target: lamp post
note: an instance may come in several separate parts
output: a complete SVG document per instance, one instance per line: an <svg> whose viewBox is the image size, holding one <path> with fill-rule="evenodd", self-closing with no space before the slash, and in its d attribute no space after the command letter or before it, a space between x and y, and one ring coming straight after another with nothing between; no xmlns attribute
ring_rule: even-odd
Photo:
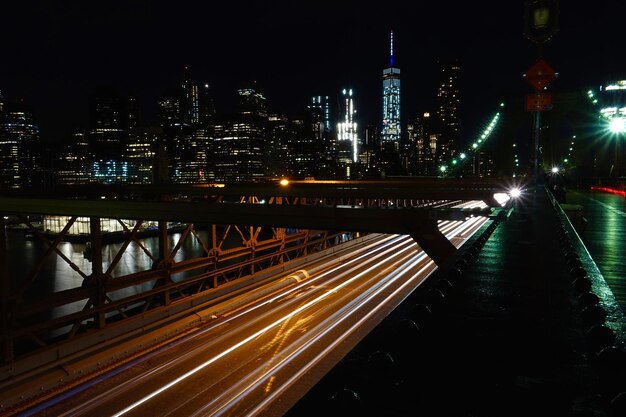
<svg viewBox="0 0 626 417"><path fill-rule="evenodd" d="M533 111L533 129L531 153L532 161L532 171L535 185L538 185L539 173L541 131L541 112L550 109L552 100L550 95L542 94L544 88L556 74L542 58L543 52L543 45L560 29L558 20L559 10L558 0L524 0L524 36L537 45L537 52L538 60L525 75L527 79L535 89L536 93L527 97L526 111Z"/></svg>
<svg viewBox="0 0 626 417"><path fill-rule="evenodd" d="M616 116L609 120L608 126L609 130L612 134L614 141L614 157L613 164L610 171L609 176L614 176L612 175L614 172L617 178L621 173L621 157L620 153L621 151L620 140L623 135L626 131L626 120L620 116Z"/></svg>

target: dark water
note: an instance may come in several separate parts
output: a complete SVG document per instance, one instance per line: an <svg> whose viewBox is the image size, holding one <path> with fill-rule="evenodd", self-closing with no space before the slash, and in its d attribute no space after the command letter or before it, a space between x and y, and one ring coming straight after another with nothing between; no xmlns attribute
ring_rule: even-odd
<svg viewBox="0 0 626 417"><path fill-rule="evenodd" d="M54 252L47 257L41 265L39 273L33 278L35 270L49 246L39 239L27 239L22 231L7 231L8 268L13 294L19 293L23 289L24 299L36 299L52 293L79 287L83 284L83 277L64 260ZM126 249L122 257L112 272L113 278L151 269L153 261L137 244L131 243ZM57 248L88 277L92 271L92 264L84 255L86 245L82 243L61 242ZM203 252L202 244L190 234L178 251L174 259L177 261L202 256ZM103 246L103 270L106 271L124 243L112 243ZM114 300L152 288L154 282L148 282L138 286L124 289L108 295ZM57 308L52 316L56 317L80 310L85 305L83 301ZM151 237L140 240L154 258L158 258L158 237ZM206 247L210 247L209 232L201 230L197 232ZM169 234L169 246L172 250L180 238L182 233ZM226 243L237 244L238 236L232 236ZM177 281L185 277L188 273L175 275L173 279Z"/></svg>

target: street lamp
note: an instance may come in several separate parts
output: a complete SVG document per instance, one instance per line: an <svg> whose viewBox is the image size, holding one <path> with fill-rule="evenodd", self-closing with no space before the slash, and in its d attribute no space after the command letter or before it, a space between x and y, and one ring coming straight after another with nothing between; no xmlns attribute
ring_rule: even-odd
<svg viewBox="0 0 626 417"><path fill-rule="evenodd" d="M621 153L620 139L626 131L626 119L623 117L615 115L609 119L608 124L608 129L611 133L613 137L615 147L614 150L614 160L610 170L610 177L614 171L616 175L620 175L621 167L621 158L620 151Z"/></svg>
<svg viewBox="0 0 626 417"><path fill-rule="evenodd" d="M623 117L616 117L612 119L611 119L609 123L609 130L613 133L622 133L626 131L626 123Z"/></svg>

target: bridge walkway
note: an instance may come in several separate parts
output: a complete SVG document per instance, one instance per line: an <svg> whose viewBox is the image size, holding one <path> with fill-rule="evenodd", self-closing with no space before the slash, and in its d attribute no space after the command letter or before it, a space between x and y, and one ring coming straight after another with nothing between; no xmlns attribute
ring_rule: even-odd
<svg viewBox="0 0 626 417"><path fill-rule="evenodd" d="M625 196L599 191L590 191L578 189L567 191L567 203L580 206L582 214L586 220L584 231L581 236L598 267L602 273L623 310L626 309L626 253L624 249L626 242L626 200Z"/></svg>
<svg viewBox="0 0 626 417"><path fill-rule="evenodd" d="M526 194L487 239L479 236L455 262L462 272L441 268L432 278L431 290L411 297L296 405L287 416L318 415L322 412L356 412L361 415L496 416L556 416L623 415L626 386L626 362L624 358L624 317L602 277L557 205L554 209L550 194L541 189ZM597 304L593 305L591 293L597 295ZM476 246L483 248L474 258Z"/></svg>

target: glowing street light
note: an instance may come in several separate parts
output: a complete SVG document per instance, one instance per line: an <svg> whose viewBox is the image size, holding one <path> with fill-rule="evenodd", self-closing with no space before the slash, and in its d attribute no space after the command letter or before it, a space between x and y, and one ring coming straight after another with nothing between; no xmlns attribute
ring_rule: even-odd
<svg viewBox="0 0 626 417"><path fill-rule="evenodd" d="M622 133L626 131L626 123L623 117L615 117L610 120L609 125L609 130L614 133Z"/></svg>

